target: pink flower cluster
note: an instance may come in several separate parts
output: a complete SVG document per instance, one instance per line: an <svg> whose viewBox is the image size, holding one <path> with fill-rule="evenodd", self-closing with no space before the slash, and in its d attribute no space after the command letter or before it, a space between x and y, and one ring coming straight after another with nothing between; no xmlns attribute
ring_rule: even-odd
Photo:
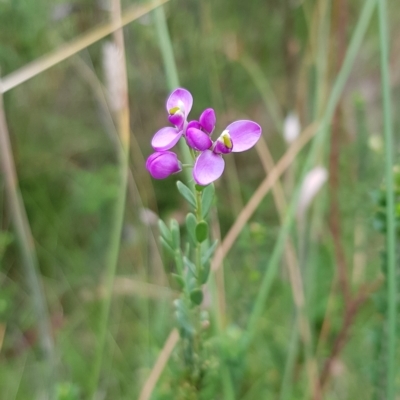
<svg viewBox="0 0 400 400"><path fill-rule="evenodd" d="M177 88L169 97L166 103L169 121L175 127L165 127L159 130L154 136L151 143L155 151L146 161L146 168L155 179L163 179L174 173L182 171L182 165L178 159L177 155L169 150L183 137L189 147L195 151L196 158L193 170L193 177L196 183L203 186L210 184L222 175L225 165L222 155L232 152L241 152L249 149L255 145L262 133L261 127L255 122L248 120L240 120L229 124L214 142L211 138L216 122L215 111L211 107L202 112L198 120L188 122L187 118L193 104L193 97L187 89Z"/></svg>

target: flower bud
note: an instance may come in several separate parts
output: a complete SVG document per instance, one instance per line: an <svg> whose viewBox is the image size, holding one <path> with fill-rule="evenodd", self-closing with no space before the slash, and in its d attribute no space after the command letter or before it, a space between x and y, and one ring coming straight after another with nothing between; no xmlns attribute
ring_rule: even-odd
<svg viewBox="0 0 400 400"><path fill-rule="evenodd" d="M297 114L296 114L292 112L285 118L283 130L283 135L285 140L287 144L290 144L296 140L300 133L301 129L300 122L298 117Z"/></svg>
<svg viewBox="0 0 400 400"><path fill-rule="evenodd" d="M162 179L166 178L172 174L182 171L182 166L175 153L168 151L163 152L157 152L150 155L146 162L146 167L148 171L149 171L153 178L158 179Z"/></svg>

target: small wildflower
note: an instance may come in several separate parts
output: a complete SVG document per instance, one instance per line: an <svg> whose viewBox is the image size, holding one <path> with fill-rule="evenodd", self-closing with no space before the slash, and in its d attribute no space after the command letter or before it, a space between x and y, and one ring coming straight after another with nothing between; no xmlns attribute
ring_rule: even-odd
<svg viewBox="0 0 400 400"><path fill-rule="evenodd" d="M169 151L179 140L183 136L186 140L187 145L198 153L193 168L193 177L196 183L203 186L210 184L222 175L225 165L223 154L246 151L255 145L261 135L262 129L257 123L247 120L240 120L232 123L226 127L215 142L210 138L215 128L216 122L215 111L211 108L207 108L200 116L198 121L186 122L193 103L192 95L186 89L178 88L168 98L166 106L168 113L168 120L176 127L164 127L155 134L152 140L152 145L156 152L147 159L146 167L154 178L161 179L181 170L182 166L175 154Z"/></svg>
<svg viewBox="0 0 400 400"><path fill-rule="evenodd" d="M171 149L185 133L187 125L187 117L192 108L193 100L192 95L185 89L179 88L171 93L166 103L166 107L168 114L168 120L176 127L165 127L159 130L154 136L151 144L155 151L163 151Z"/></svg>
<svg viewBox="0 0 400 400"><path fill-rule="evenodd" d="M153 178L158 179L162 179L166 178L172 174L182 171L182 166L176 154L167 150L162 152L156 152L149 156L146 162L146 167L148 171L149 171Z"/></svg>

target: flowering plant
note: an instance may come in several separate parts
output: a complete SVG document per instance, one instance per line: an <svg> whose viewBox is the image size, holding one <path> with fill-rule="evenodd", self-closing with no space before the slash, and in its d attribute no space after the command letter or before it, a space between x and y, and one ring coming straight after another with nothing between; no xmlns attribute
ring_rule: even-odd
<svg viewBox="0 0 400 400"><path fill-rule="evenodd" d="M253 147L261 136L261 127L255 122L248 120L240 120L229 124L215 141L211 139L216 123L216 116L213 108L208 108L200 115L199 120L187 121L188 114L191 110L193 103L192 95L186 89L178 88L170 95L166 103L169 121L175 127L164 127L155 134L152 140L152 146L156 152L151 155L146 162L146 167L152 176L157 179L162 179L182 170L182 164L174 153L169 151L180 139L184 138L192 153L194 159L193 174L194 181L199 185L205 186L215 181L222 175L225 164L222 155L234 152L243 152Z"/></svg>
<svg viewBox="0 0 400 400"><path fill-rule="evenodd" d="M187 186L178 180L177 188L193 210L186 215L187 241L182 251L179 224L173 219L168 227L163 221L159 220L160 238L163 247L175 261L175 268L172 274L181 291L180 297L174 301L176 318L181 340L181 347L184 363L183 379L190 387L201 388L208 369L209 361L205 353L204 338L206 329L209 325L208 315L205 310L201 311L200 307L203 301L204 286L207 282L210 271L210 260L217 245L216 241L212 243L209 239L207 216L213 202L214 190L212 183L222 175L225 164L223 156L232 152L241 152L249 149L256 144L261 135L261 128L257 123L247 120L239 120L228 125L214 142L212 138L216 123L216 115L212 108L205 109L197 120L188 121L188 116L193 104L192 95L186 89L178 88L169 97L166 103L169 121L173 126L161 128L154 136L151 143L155 151L146 161L146 168L155 179L162 179L181 171L183 167L193 168L192 176L195 183ZM175 153L171 150L179 140L184 140L190 151L193 164L182 164Z"/></svg>

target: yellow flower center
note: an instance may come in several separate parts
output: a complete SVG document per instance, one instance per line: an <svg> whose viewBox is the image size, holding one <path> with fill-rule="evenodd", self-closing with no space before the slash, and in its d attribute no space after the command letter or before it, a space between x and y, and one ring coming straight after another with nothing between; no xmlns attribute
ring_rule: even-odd
<svg viewBox="0 0 400 400"><path fill-rule="evenodd" d="M227 130L223 132L222 133L220 137L222 141L227 148L231 149L233 145L228 131Z"/></svg>
<svg viewBox="0 0 400 400"><path fill-rule="evenodd" d="M174 107L169 110L169 114L171 115L175 115L180 109L181 108L177 106L175 107Z"/></svg>

